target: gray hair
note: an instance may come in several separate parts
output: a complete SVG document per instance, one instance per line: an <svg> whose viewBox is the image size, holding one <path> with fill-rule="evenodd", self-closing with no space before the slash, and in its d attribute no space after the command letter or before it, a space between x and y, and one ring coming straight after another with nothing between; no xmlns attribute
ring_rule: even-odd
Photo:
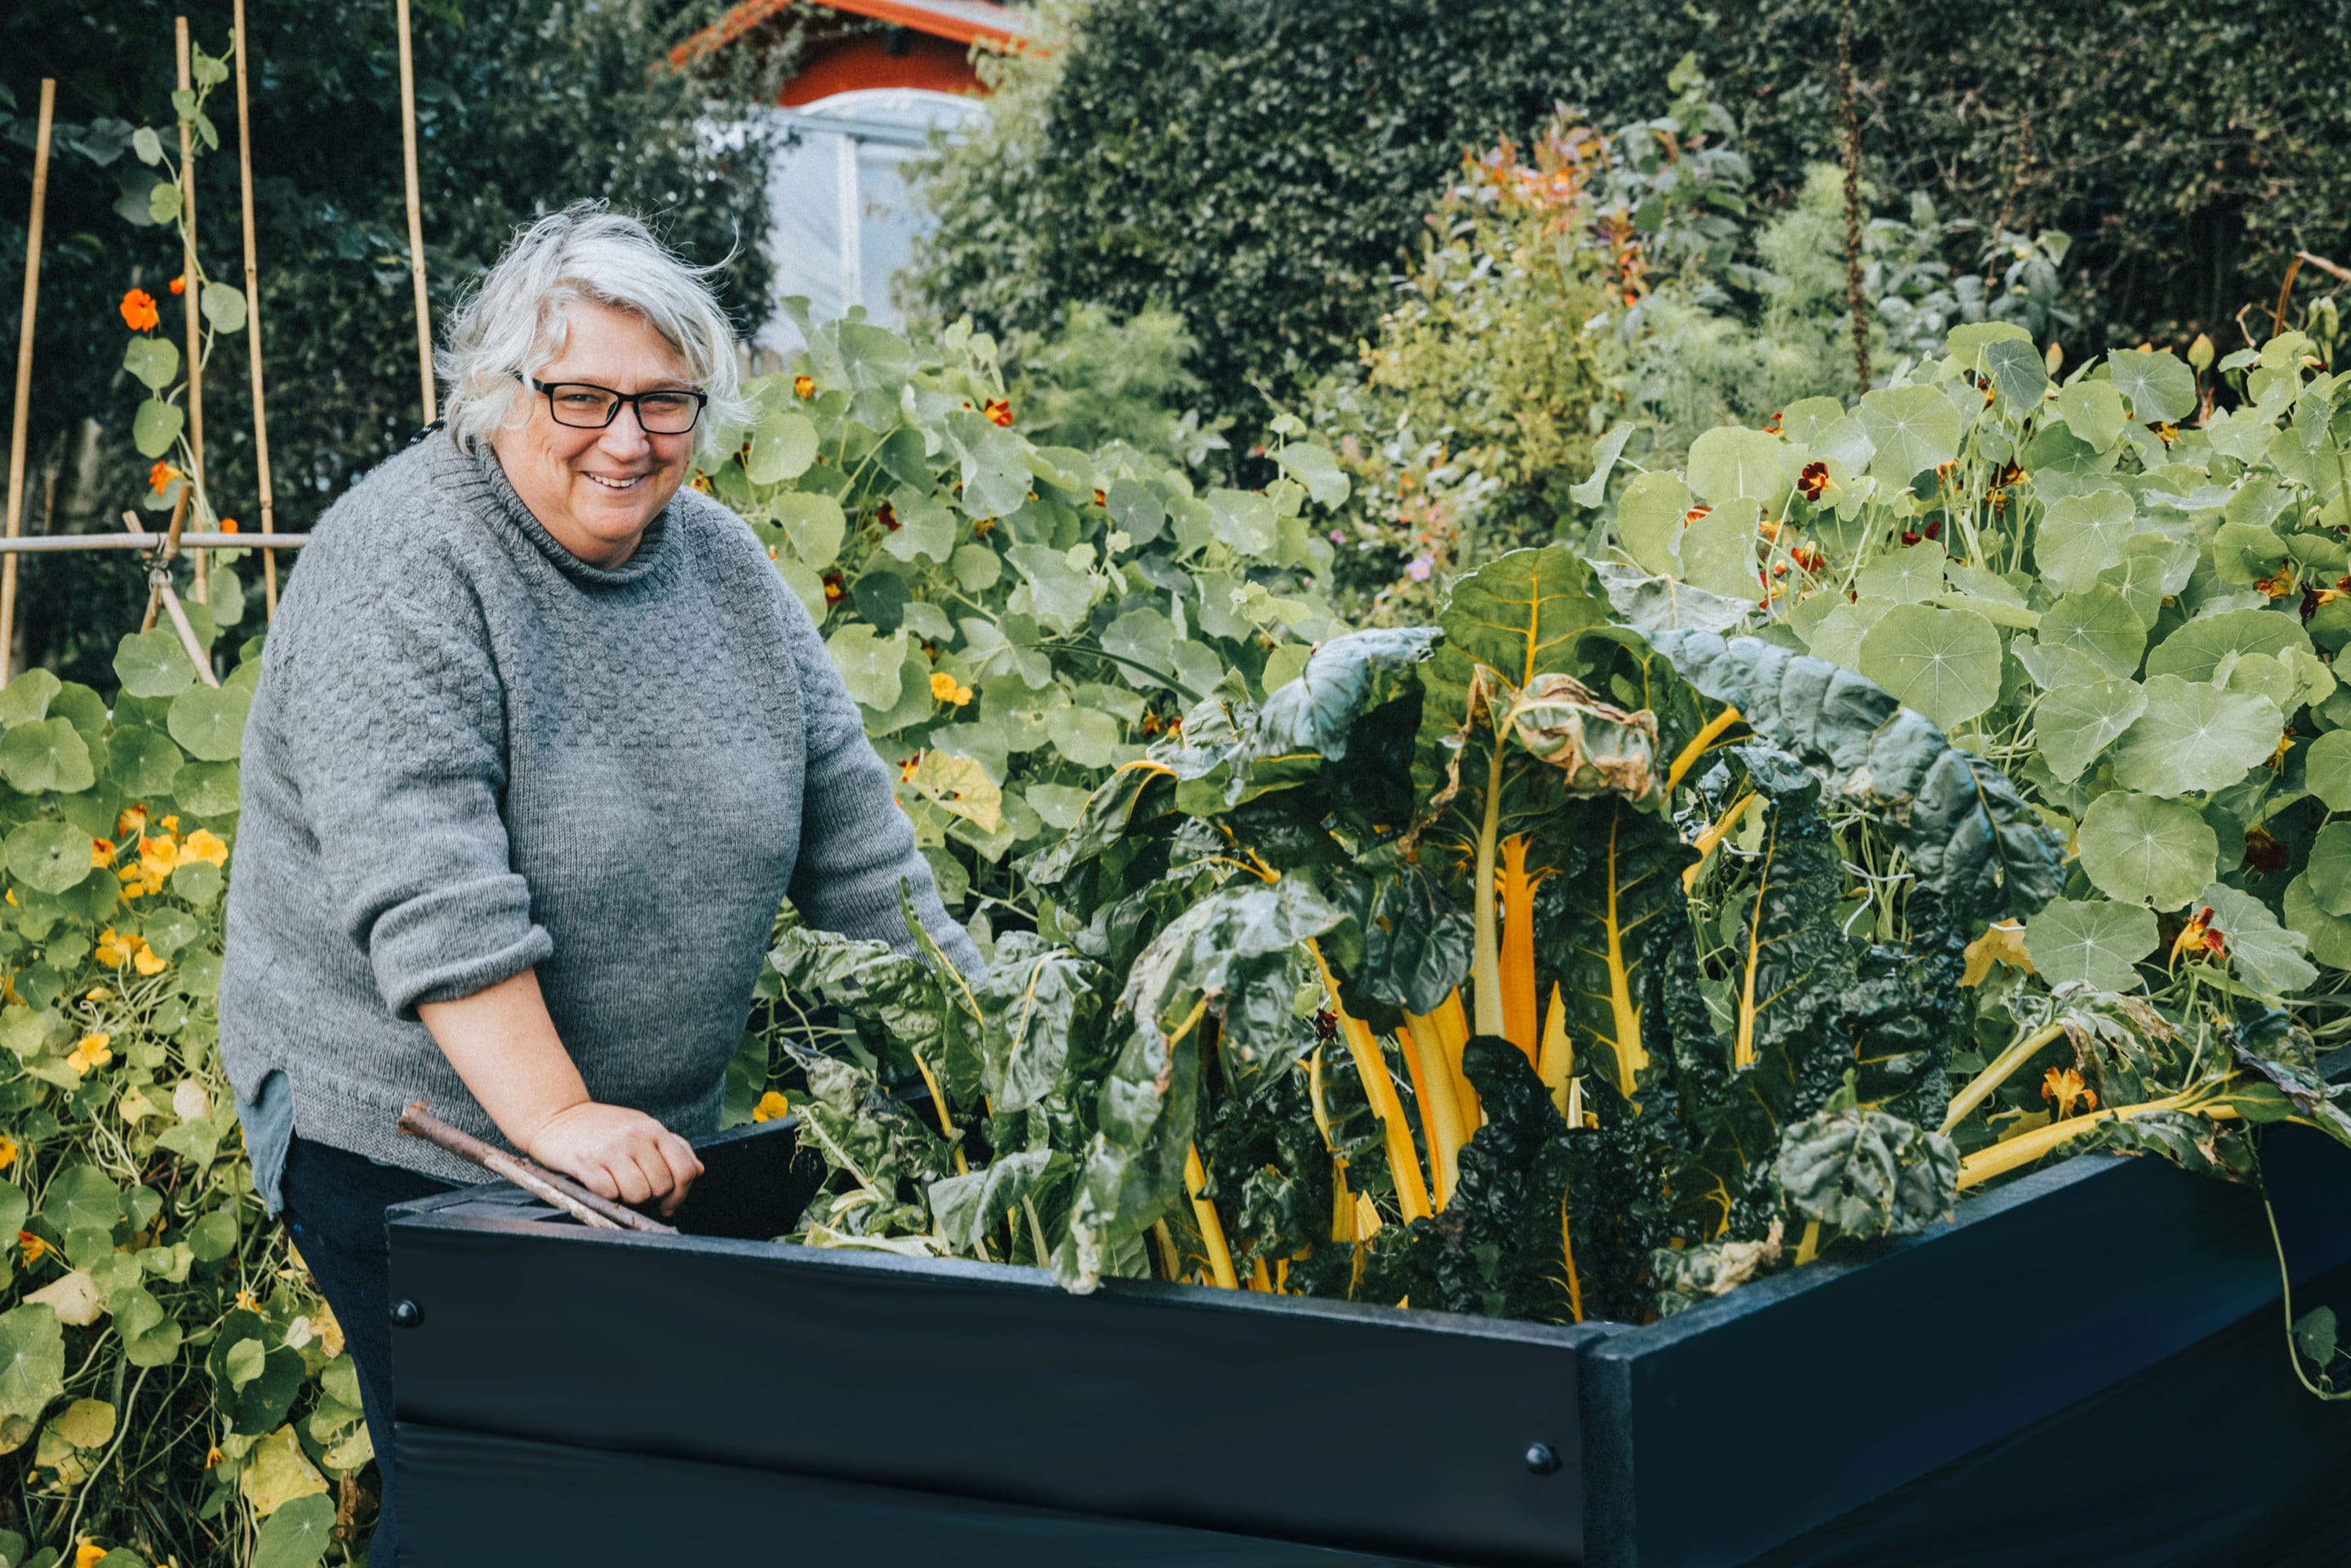
<svg viewBox="0 0 2351 1568"><path fill-rule="evenodd" d="M584 299L643 318L676 351L710 402L695 430L696 445L707 455L724 432L745 423L735 331L705 281L726 263L696 269L676 257L639 220L606 210L602 202L578 202L520 228L503 256L482 277L450 317L435 368L446 389L444 409L451 434L469 451L492 430L519 423L529 407L517 375L530 376L561 355L567 336L564 305Z"/></svg>

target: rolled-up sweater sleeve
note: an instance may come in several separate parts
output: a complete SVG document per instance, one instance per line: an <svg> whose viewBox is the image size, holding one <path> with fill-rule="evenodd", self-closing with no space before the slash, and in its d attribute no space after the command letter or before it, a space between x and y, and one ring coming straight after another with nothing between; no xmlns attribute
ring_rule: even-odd
<svg viewBox="0 0 2351 1568"><path fill-rule="evenodd" d="M803 704L807 748L801 841L789 896L811 924L854 937L884 941L904 951L914 946L901 903L901 881L910 887L914 913L941 951L967 975L980 975L985 966L969 935L946 915L928 863L916 847L912 824L893 794L888 769L867 738L860 713L802 605L777 585Z"/></svg>
<svg viewBox="0 0 2351 1568"><path fill-rule="evenodd" d="M468 996L549 958L553 941L532 918L528 885L514 869L499 803L506 787L504 695L481 607L462 583L428 570L407 573L371 602L308 620L314 635L287 653L275 694L291 775L345 932L369 958L385 1004L396 1018L413 1019L419 1004Z"/></svg>

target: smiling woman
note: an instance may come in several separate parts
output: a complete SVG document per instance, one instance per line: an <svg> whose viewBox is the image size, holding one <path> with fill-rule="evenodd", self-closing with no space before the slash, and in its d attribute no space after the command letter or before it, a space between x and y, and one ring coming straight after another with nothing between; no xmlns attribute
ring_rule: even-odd
<svg viewBox="0 0 2351 1568"><path fill-rule="evenodd" d="M808 618L740 517L683 485L693 446L735 419L734 336L700 279L632 220L580 205L527 228L453 321L441 362L450 422L369 476L320 521L269 633L245 741L241 830L220 1001L223 1061L237 1089L258 1189L277 1207L347 1333L378 1452L389 1452L390 1363L382 1207L478 1173L394 1127L416 1099L468 1134L519 1150L613 1199L674 1209L702 1169L688 1140L716 1129L721 1089L779 904L788 895L813 925L913 949L901 887L942 952L976 969L970 939L948 919L852 703ZM393 1562L394 1500L387 1473L376 1559Z"/></svg>

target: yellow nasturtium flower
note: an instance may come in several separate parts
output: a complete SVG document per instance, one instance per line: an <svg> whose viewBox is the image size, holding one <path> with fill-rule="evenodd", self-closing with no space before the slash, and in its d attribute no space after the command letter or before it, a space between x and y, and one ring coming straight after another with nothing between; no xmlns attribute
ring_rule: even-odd
<svg viewBox="0 0 2351 1568"><path fill-rule="evenodd" d="M19 1147L14 1139L0 1134L0 1169L4 1169L16 1162L19 1153Z"/></svg>
<svg viewBox="0 0 2351 1568"><path fill-rule="evenodd" d="M185 865L200 861L217 867L224 864L227 856L227 847L225 841L206 829L197 829L182 841L176 862L176 865Z"/></svg>
<svg viewBox="0 0 2351 1568"><path fill-rule="evenodd" d="M85 1076L93 1069L105 1066L114 1059L110 1048L110 1035L102 1031L83 1036L68 1055L67 1063L79 1076Z"/></svg>
<svg viewBox="0 0 2351 1568"><path fill-rule="evenodd" d="M782 1118L789 1114L790 1108L789 1100L782 1092L771 1090L764 1094L753 1111L754 1123L763 1123Z"/></svg>
<svg viewBox="0 0 2351 1568"><path fill-rule="evenodd" d="M970 688L958 683L953 675L944 672L935 672L930 677L930 690L935 700L946 702L956 706L967 706L972 699L973 694Z"/></svg>

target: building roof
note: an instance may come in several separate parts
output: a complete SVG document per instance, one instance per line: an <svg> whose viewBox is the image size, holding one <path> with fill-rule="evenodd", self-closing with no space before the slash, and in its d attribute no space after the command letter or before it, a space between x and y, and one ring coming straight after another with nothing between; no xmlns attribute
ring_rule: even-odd
<svg viewBox="0 0 2351 1568"><path fill-rule="evenodd" d="M1010 52L1028 47L1030 35L1024 19L1010 8L987 0L747 0L672 51L672 64L681 67L689 59L726 45L797 5L875 19L963 45L982 44Z"/></svg>

